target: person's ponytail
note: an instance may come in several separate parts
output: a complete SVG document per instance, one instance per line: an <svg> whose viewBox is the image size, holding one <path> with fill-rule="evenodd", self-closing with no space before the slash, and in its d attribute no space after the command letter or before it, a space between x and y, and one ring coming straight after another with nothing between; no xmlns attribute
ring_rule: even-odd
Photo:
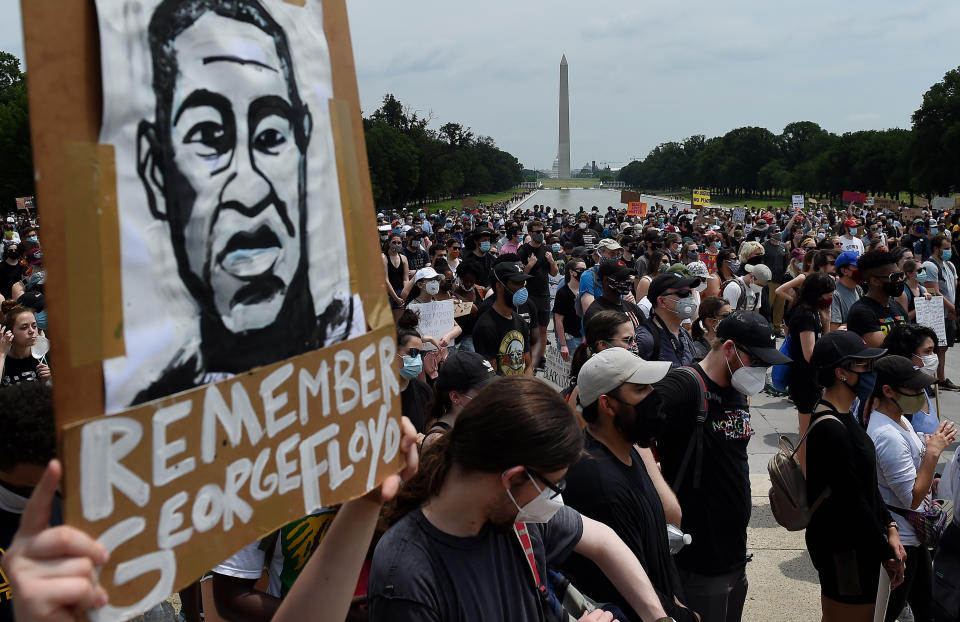
<svg viewBox="0 0 960 622"><path fill-rule="evenodd" d="M384 509L384 517L387 526L391 526L412 510L417 508L430 497L438 494L452 463L452 454L450 433L443 433L422 451L417 472L410 480L404 482L395 500Z"/></svg>

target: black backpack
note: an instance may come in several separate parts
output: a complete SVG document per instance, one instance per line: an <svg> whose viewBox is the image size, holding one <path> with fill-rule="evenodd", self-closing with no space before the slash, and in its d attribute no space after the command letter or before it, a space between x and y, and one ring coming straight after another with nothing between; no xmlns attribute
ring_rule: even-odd
<svg viewBox="0 0 960 622"><path fill-rule="evenodd" d="M675 492L679 490L679 486L684 479L695 450L697 456L694 464L693 489L699 489L701 484L704 427L708 414L708 401L719 401L719 396L707 390L705 382L699 372L693 368L684 366L676 369L693 378L697 388L697 401L698 409L694 433L689 442L672 487Z"/></svg>

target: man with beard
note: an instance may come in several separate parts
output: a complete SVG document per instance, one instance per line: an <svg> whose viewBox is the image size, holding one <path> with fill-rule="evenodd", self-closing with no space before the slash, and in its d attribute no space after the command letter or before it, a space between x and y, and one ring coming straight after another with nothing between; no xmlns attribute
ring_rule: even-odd
<svg viewBox="0 0 960 622"><path fill-rule="evenodd" d="M152 216L168 224L179 275L198 306L201 339L197 353L181 350L153 384L136 396L134 404L151 400L344 340L365 330L359 297L326 291L330 303L317 311L308 278L307 211L307 154L314 119L296 85L293 60L284 30L257 0L164 0L153 13L148 30L156 104L154 121L142 120L137 131L138 169ZM330 229L330 238L344 233Z"/></svg>
<svg viewBox="0 0 960 622"><path fill-rule="evenodd" d="M582 514L610 526L638 558L646 570L666 612L678 620L695 620L693 613L676 602L685 602L679 576L670 553L666 530L667 521L679 525L680 513L677 499L663 478L649 448L653 437L660 431L665 415L661 410L659 396L652 384L663 379L670 368L669 362L647 362L619 347L612 347L595 354L584 364L577 378L582 415L587 424L584 434L584 456L567 471L564 503ZM641 620L605 575L588 559L574 552L562 566L578 588L600 602L612 602L626 612L630 621ZM666 518L664 500L671 516Z"/></svg>

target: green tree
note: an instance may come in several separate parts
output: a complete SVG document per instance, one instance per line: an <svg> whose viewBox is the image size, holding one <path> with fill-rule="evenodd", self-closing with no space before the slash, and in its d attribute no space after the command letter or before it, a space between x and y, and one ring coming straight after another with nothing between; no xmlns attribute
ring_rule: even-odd
<svg viewBox="0 0 960 622"><path fill-rule="evenodd" d="M912 116L913 130L911 151L912 186L924 193L948 193L954 189L960 176L960 67L947 72L942 80L934 85L924 94L921 106Z"/></svg>
<svg viewBox="0 0 960 622"><path fill-rule="evenodd" d="M22 196L34 195L34 181L26 83L26 76L20 71L19 60L11 54L0 51L0 213L14 209L14 198Z"/></svg>

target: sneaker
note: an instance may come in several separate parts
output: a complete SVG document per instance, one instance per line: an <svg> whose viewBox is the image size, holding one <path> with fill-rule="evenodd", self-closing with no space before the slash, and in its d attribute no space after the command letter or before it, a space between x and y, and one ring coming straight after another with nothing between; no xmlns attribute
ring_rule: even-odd
<svg viewBox="0 0 960 622"><path fill-rule="evenodd" d="M960 391L960 386L955 385L950 379L945 379L936 383L941 389L953 391Z"/></svg>

